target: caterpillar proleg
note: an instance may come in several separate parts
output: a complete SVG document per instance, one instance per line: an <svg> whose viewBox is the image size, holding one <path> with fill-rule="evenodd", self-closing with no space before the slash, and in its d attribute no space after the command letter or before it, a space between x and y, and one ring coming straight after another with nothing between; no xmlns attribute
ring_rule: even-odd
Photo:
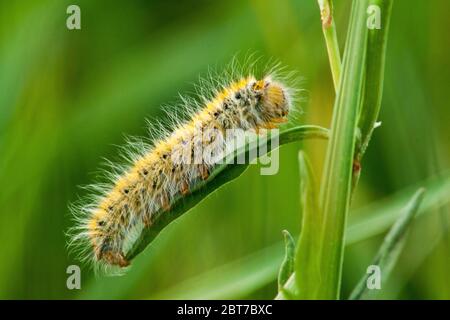
<svg viewBox="0 0 450 320"><path fill-rule="evenodd" d="M173 123L171 130L150 128L152 134L158 131L151 144L134 143L138 152L128 152L129 164L126 168L118 168L110 176L110 184L93 187L97 193L88 203L73 208L76 219L76 225L72 231L71 244L77 247L85 259L91 260L95 265L127 267L129 263L125 254L144 228L151 228L155 211L169 211L172 201L176 196L188 194L192 185L207 178L218 162L220 151L228 148L230 143L226 130L235 130L259 132L259 130L276 128L279 124L287 121L287 117L292 108L295 90L285 84L274 68L258 77L250 73L236 76L226 73L225 80L213 79L209 81L217 86L213 89L206 89L207 84L203 79L198 86L200 99L181 98L182 103L180 107L187 116L182 121L170 111L168 113ZM207 150L208 157L198 156L196 149Z"/></svg>

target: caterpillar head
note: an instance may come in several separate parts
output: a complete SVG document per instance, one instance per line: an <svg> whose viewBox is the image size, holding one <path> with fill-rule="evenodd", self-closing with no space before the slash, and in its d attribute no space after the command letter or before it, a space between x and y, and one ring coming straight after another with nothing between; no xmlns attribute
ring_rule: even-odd
<svg viewBox="0 0 450 320"><path fill-rule="evenodd" d="M269 76L263 79L255 82L252 89L255 91L260 98L260 104L261 112L265 120L269 122L273 122L277 123L286 121L285 117L289 114L290 102L289 95L287 90L284 86L277 82L272 80Z"/></svg>

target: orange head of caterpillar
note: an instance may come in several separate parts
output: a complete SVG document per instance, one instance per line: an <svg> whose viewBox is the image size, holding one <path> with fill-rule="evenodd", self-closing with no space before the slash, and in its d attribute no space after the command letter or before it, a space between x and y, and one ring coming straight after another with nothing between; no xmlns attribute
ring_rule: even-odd
<svg viewBox="0 0 450 320"><path fill-rule="evenodd" d="M284 86L277 82L272 80L269 76L265 78L255 82L252 87L254 91L258 96L260 100L260 104L261 112L265 121L275 123L287 122L286 117L289 112L290 103L288 94L287 90Z"/></svg>

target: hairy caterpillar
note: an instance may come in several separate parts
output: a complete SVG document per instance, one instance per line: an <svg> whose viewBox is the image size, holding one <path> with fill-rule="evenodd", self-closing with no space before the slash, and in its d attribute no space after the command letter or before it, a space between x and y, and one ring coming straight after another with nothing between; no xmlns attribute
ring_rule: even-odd
<svg viewBox="0 0 450 320"><path fill-rule="evenodd" d="M85 259L93 261L95 265L127 267L129 263L126 258L127 251L143 229L152 226L154 213L161 210L168 211L175 196L189 194L190 187L200 180L205 180L217 163L217 155L219 151L227 148L230 141L224 137L224 131L231 129L239 129L243 131L256 131L275 128L281 123L286 122L294 97L294 90L282 82L273 69L258 78L252 75L242 76L226 75L227 80L218 85L209 95L205 94L205 82L200 81L200 99L182 98L183 106L187 119L181 120L169 113L173 121L172 130L160 132L158 137L149 145L142 142L138 143L139 152L129 152L129 166L119 169L110 176L110 184L93 187L97 193L87 205L82 205L73 208L77 223L72 232L71 244L77 247ZM212 157L196 159L195 150L204 148L207 144L212 145L208 151ZM210 83L216 83L221 80L212 79Z"/></svg>

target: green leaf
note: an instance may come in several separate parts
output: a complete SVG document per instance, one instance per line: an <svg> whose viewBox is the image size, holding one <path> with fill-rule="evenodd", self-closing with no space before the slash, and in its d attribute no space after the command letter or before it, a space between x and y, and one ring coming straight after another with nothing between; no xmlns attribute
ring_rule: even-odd
<svg viewBox="0 0 450 320"><path fill-rule="evenodd" d="M380 9L381 29L369 29L368 34L367 47L367 51L363 100L358 125L360 132L360 144L357 146L359 161L365 151L371 138L377 120L381 105L383 90L385 63L386 51L390 19L392 8L393 0L370 0L368 5L377 5Z"/></svg>
<svg viewBox="0 0 450 320"><path fill-rule="evenodd" d="M341 60L339 47L337 37L336 28L333 15L333 2L330 0L318 0L318 2L321 14L322 24L322 29L327 49L329 60L330 68L331 68L334 86L336 93L338 90L340 77L341 75Z"/></svg>
<svg viewBox="0 0 450 320"><path fill-rule="evenodd" d="M296 273L296 283L298 294L298 298L303 299L315 299L321 279L319 255L321 235L320 233L323 222L322 217L319 213L318 199L316 185L310 162L304 152L300 151L298 156L300 173L300 198L302 214L302 226L296 253L295 267Z"/></svg>
<svg viewBox="0 0 450 320"><path fill-rule="evenodd" d="M407 205L411 194L416 190L422 186L428 191L419 210L418 215L437 208L449 203L450 199L450 172L447 171L410 186L398 191L392 195L353 211L350 217L346 235L346 244L352 244L360 241L380 234L386 231L399 217L403 208Z"/></svg>
<svg viewBox="0 0 450 320"><path fill-rule="evenodd" d="M353 173L352 188L355 189L360 177L360 164L363 156L367 148L375 128L381 106L383 91L386 51L389 27L393 0L369 0L369 7L373 6L380 9L380 29L374 28L368 30L367 47L367 52L365 64L364 90L361 104L361 108L358 121L356 146L355 155L356 169Z"/></svg>
<svg viewBox="0 0 450 320"><path fill-rule="evenodd" d="M294 271L294 262L295 244L293 239L291 235L286 229L282 231L284 237L285 245L285 256L283 261L281 264L278 275L278 288L280 291L283 290L283 287L287 281Z"/></svg>
<svg viewBox="0 0 450 320"><path fill-rule="evenodd" d="M174 202L170 210L166 212L159 212L155 213L156 218L151 227L145 229L127 254L127 259L131 260L151 243L160 232L170 223L203 200L220 187L240 176L248 167L248 164L235 164L238 162L234 160L232 164L223 164L219 166L211 172L209 178L205 181L201 181L191 189L191 193L186 196L179 196ZM326 139L328 136L328 130L317 126L300 126L286 130L279 135L279 146L296 141L312 138ZM250 163L252 159L249 158L256 154L255 149L259 147L256 145L248 144L236 151L235 159L240 159L245 152L246 163ZM278 147L278 145L272 145L271 138L259 139L259 145L266 143L268 153Z"/></svg>
<svg viewBox="0 0 450 320"><path fill-rule="evenodd" d="M406 240L407 232L420 205L424 197L424 193L425 189L422 188L417 191L412 198L405 209L403 214L399 217L396 223L394 224L385 238L380 248L373 261L372 265L377 266L381 272L381 289L383 288L383 284L387 281L392 270L404 246ZM366 284L371 274L365 274L350 295L350 299L363 299L374 298L381 290L374 289L370 290Z"/></svg>
<svg viewBox="0 0 450 320"><path fill-rule="evenodd" d="M344 238L347 215L350 201L352 172L357 120L362 94L367 31L366 22L366 16L367 0L353 0L352 12L350 26L343 62L343 70L340 81L340 85L334 107L331 129L330 140L327 151L322 181L320 199L321 212L324 220L320 253L322 281L318 289L318 298L325 299L338 299L340 288L343 259Z"/></svg>

